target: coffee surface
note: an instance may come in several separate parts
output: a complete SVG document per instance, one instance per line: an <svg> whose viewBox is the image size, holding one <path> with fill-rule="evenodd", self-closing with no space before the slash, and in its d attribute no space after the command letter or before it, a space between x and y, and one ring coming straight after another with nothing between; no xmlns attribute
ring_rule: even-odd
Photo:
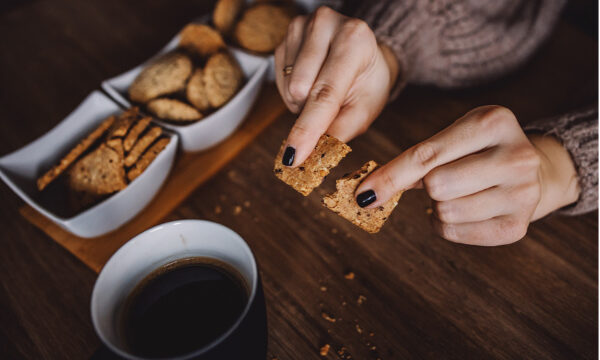
<svg viewBox="0 0 600 360"><path fill-rule="evenodd" d="M244 310L248 300L248 291L240 275L228 266L213 259L201 258L190 258L163 266L149 275L139 283L127 300L122 315L122 327L127 344L131 352L139 356L152 357L170 357L185 354L204 347L226 332L236 321Z"/></svg>

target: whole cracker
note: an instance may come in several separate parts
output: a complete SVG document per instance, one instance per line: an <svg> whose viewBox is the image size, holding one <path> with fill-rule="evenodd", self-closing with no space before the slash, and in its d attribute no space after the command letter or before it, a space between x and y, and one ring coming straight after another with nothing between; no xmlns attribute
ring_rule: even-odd
<svg viewBox="0 0 600 360"><path fill-rule="evenodd" d="M305 196L309 195L314 188L318 187L329 173L351 150L349 146L335 138L328 135L322 135L319 140L313 151L300 167L293 168L287 167L282 164L282 158L286 141L284 141L275 160L274 167L274 172L277 177Z"/></svg>
<svg viewBox="0 0 600 360"><path fill-rule="evenodd" d="M230 32L236 20L243 8L244 4L244 0L219 0L216 4L213 13L213 22L216 28L223 33L226 34Z"/></svg>
<svg viewBox="0 0 600 360"><path fill-rule="evenodd" d="M125 151L129 152L132 148L135 143L136 143L139 136L147 127L151 121L151 117L144 117L137 121L131 128L131 129L125 138L123 142L123 146Z"/></svg>
<svg viewBox="0 0 600 360"><path fill-rule="evenodd" d="M180 32L180 37L179 46L194 54L204 57L213 54L226 47L225 43L219 32L207 25L201 24L189 24Z"/></svg>
<svg viewBox="0 0 600 360"><path fill-rule="evenodd" d="M151 101L147 104L147 109L158 117L162 119L179 122L190 122L198 120L202 118L202 114L196 109L190 105L175 99L159 98Z"/></svg>
<svg viewBox="0 0 600 360"><path fill-rule="evenodd" d="M171 52L162 56L143 69L128 89L130 99L135 102L145 103L154 98L179 91L184 88L187 80L192 73L193 67L191 59L187 56L178 52Z"/></svg>
<svg viewBox="0 0 600 360"><path fill-rule="evenodd" d="M68 173L68 185L71 190L78 192L87 193L93 195L101 195L110 194L125 188L127 184L125 180L125 173L122 162L123 160L116 151L102 143L98 148L87 155L75 163Z"/></svg>
<svg viewBox="0 0 600 360"><path fill-rule="evenodd" d="M115 116L111 116L106 119L93 131L71 150L69 152L66 156L62 158L58 164L53 167L37 180L37 184L38 190L42 191L42 190L62 173L93 144L101 137L105 134L105 133L113 124L115 120Z"/></svg>
<svg viewBox="0 0 600 360"><path fill-rule="evenodd" d="M336 192L323 197L322 201L324 205L341 216L369 233L377 233L388 218L400 199L402 192L397 193L394 197L381 206L371 209L361 208L357 203L355 199L355 191L363 179L378 167L377 163L373 161L369 161L358 170L341 178L336 181Z"/></svg>
<svg viewBox="0 0 600 360"><path fill-rule="evenodd" d="M260 3L246 10L237 24L234 30L234 36L237 42L243 47L249 50L264 53L273 52L276 47L282 42L287 32L288 26L292 19L292 15L289 10L283 7L272 4L264 3Z"/></svg>
<svg viewBox="0 0 600 360"><path fill-rule="evenodd" d="M213 55L209 58L203 71L203 81L206 88L206 92L210 105L216 108L222 106L233 97L241 85L243 78L243 73L236 60L227 53L222 52Z"/></svg>
<svg viewBox="0 0 600 360"><path fill-rule="evenodd" d="M147 168L163 149L167 146L171 139L166 137L160 139L151 146L143 155L140 159L130 171L127 174L129 181L132 181L142 174L145 169Z"/></svg>
<svg viewBox="0 0 600 360"><path fill-rule="evenodd" d="M204 111L209 110L211 106L208 97L207 89L206 88L203 77L203 71L201 68L197 68L189 80L186 87L186 97L189 102L200 111Z"/></svg>
<svg viewBox="0 0 600 360"><path fill-rule="evenodd" d="M127 156L124 161L125 166L129 167L133 165L147 148L162 134L162 130L159 126L154 126L145 133L135 144Z"/></svg>

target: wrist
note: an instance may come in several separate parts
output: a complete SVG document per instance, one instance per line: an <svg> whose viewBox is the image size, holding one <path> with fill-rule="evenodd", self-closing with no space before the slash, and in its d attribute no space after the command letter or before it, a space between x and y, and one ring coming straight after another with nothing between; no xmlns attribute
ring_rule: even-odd
<svg viewBox="0 0 600 360"><path fill-rule="evenodd" d="M577 173L574 165L569 153L556 138L549 136L544 136L536 134L528 135L529 140L533 145L541 158L540 171L541 195L540 200L533 215L532 220L536 220L554 211L577 201L579 197L580 191L577 179Z"/></svg>
<svg viewBox="0 0 600 360"><path fill-rule="evenodd" d="M378 46L381 54L387 67L389 72L390 80L388 92L391 92L395 85L398 79L399 73L399 64L397 59L393 51L386 45L380 43Z"/></svg>

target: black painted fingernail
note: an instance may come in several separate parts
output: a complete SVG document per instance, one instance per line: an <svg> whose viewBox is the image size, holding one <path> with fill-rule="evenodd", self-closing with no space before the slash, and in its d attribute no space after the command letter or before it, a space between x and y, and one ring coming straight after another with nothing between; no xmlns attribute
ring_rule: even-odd
<svg viewBox="0 0 600 360"><path fill-rule="evenodd" d="M375 192L372 190L368 190L359 194L356 199L358 205L363 208L371 204L376 201L377 198Z"/></svg>
<svg viewBox="0 0 600 360"><path fill-rule="evenodd" d="M289 146L287 146L284 152L282 159L282 164L286 166L291 166L293 163L294 162L295 150L293 147Z"/></svg>

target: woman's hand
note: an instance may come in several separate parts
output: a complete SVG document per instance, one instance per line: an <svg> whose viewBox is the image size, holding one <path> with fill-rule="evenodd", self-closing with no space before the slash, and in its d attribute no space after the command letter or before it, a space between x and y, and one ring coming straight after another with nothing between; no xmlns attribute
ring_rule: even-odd
<svg viewBox="0 0 600 360"><path fill-rule="evenodd" d="M437 232L447 240L468 244L491 246L511 243L521 239L525 235L530 222L577 200L579 193L575 169L568 153L555 138L538 136L527 138L511 110L498 106L484 106L473 110L439 133L409 149L365 179L356 192L358 205L365 207L375 207L385 202L399 191L423 186L434 202L433 225Z"/></svg>
<svg viewBox="0 0 600 360"><path fill-rule="evenodd" d="M280 93L287 106L292 112L300 114L288 137L283 163L287 166L298 166L308 157L322 134L327 133L345 142L364 132L381 111L385 104L398 72L398 66L395 58L390 49L379 46L372 31L364 21L342 15L327 7L320 7L310 17L302 16L297 17L290 23L286 39L276 50L275 55L276 82ZM284 68L291 69L290 73L284 75Z"/></svg>

